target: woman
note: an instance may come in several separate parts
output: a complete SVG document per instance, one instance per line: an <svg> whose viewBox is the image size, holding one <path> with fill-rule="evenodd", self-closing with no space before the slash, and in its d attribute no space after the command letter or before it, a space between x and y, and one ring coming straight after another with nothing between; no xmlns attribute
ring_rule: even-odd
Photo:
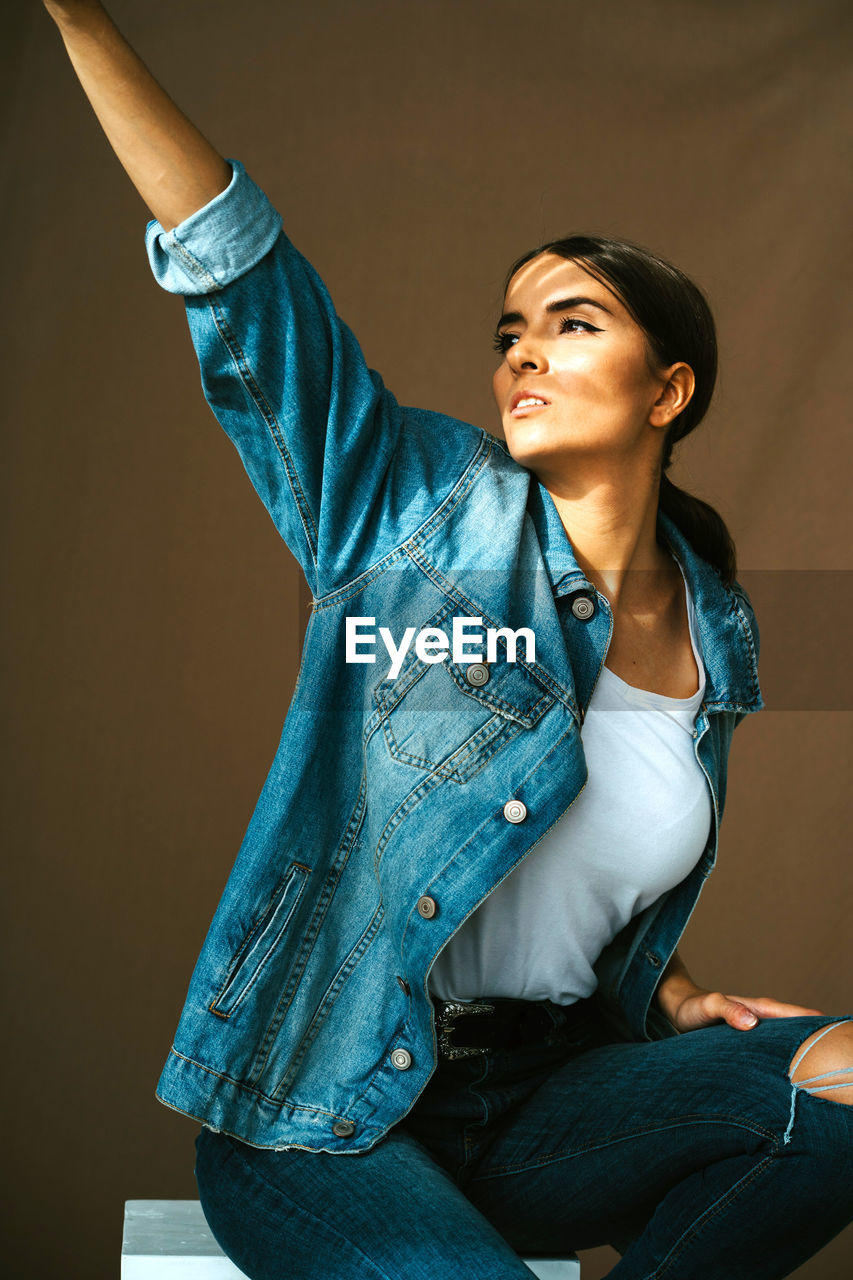
<svg viewBox="0 0 853 1280"><path fill-rule="evenodd" d="M158 283L184 297L207 398L312 587L314 602L299 682L272 768L200 955L157 1096L200 1122L196 1170L204 1211L221 1246L249 1276L528 1276L520 1255L555 1254L611 1241L623 1252L612 1277L784 1277L850 1220L851 1021L769 999L733 996L694 984L675 948L715 857L732 730L759 706L756 620L734 576L734 552L720 517L663 479L674 443L700 422L715 376L713 325L701 293L676 269L629 244L579 237L538 248L511 268L495 340L502 357L493 383L507 448L474 426L399 404L364 360L320 279L283 233L279 216L239 162L224 160L170 102L94 0L45 1L112 145L154 216L146 240Z"/></svg>

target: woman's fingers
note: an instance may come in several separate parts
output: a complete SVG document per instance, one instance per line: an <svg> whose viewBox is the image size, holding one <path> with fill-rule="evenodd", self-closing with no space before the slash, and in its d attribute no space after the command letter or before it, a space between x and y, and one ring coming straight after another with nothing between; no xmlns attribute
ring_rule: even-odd
<svg viewBox="0 0 853 1280"><path fill-rule="evenodd" d="M729 996L730 1000L737 1002L750 1009L761 1018L786 1017L813 1015L823 1016L823 1011L816 1009L783 1002L767 997L751 997Z"/></svg>
<svg viewBox="0 0 853 1280"><path fill-rule="evenodd" d="M759 1020L758 1014L748 1005L737 998L728 996L723 993L712 993L712 998L716 1001L719 1011L716 1016L723 1019L727 1024L739 1029L747 1030L757 1025Z"/></svg>
<svg viewBox="0 0 853 1280"><path fill-rule="evenodd" d="M751 1010L739 1001L720 992L702 990L698 991L684 999L678 1009L674 1023L679 1031L687 1031L712 1025L721 1021L725 1022L740 1029L747 1029L757 1024L758 1018Z"/></svg>
<svg viewBox="0 0 853 1280"><path fill-rule="evenodd" d="M685 999L679 1009L675 1025L682 1031L696 1029L722 1021L739 1030L748 1030L756 1026L762 1018L787 1017L810 1015L822 1016L822 1011L779 1001L768 997L740 997L717 991L701 991Z"/></svg>

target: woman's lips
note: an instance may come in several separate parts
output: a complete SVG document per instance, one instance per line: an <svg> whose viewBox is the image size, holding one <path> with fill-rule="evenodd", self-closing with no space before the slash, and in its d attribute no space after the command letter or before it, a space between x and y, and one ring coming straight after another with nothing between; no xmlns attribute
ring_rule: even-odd
<svg viewBox="0 0 853 1280"><path fill-rule="evenodd" d="M515 408L510 411L510 416L515 417L522 417L545 410L550 406L547 402L533 405L522 405Z"/></svg>

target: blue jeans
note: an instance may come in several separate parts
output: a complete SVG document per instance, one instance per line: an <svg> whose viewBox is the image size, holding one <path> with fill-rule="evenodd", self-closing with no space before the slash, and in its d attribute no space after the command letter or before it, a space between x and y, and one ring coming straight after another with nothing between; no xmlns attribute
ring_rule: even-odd
<svg viewBox="0 0 853 1280"><path fill-rule="evenodd" d="M788 1072L797 1048L814 1031L845 1019L808 1016L766 1020L747 1032L720 1025L652 1043L612 1043L591 1003L569 1014L552 1005L553 1029L534 1044L441 1063L409 1115L369 1152L350 1155L259 1149L205 1127L196 1138L196 1174L203 1210L220 1246L252 1280L400 1280L531 1280L519 1256L558 1255L610 1242L623 1256L609 1274L614 1280L676 1279L769 1280L788 1275L849 1223L853 1213L853 1107L792 1086Z"/></svg>

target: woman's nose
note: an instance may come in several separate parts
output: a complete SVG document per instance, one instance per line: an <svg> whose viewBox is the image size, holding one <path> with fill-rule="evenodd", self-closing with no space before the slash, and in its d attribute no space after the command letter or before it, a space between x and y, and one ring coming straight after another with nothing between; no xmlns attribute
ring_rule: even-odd
<svg viewBox="0 0 853 1280"><path fill-rule="evenodd" d="M543 350L529 334L525 333L507 349L506 358L513 370L518 372L534 370L540 372L544 370L546 362Z"/></svg>

